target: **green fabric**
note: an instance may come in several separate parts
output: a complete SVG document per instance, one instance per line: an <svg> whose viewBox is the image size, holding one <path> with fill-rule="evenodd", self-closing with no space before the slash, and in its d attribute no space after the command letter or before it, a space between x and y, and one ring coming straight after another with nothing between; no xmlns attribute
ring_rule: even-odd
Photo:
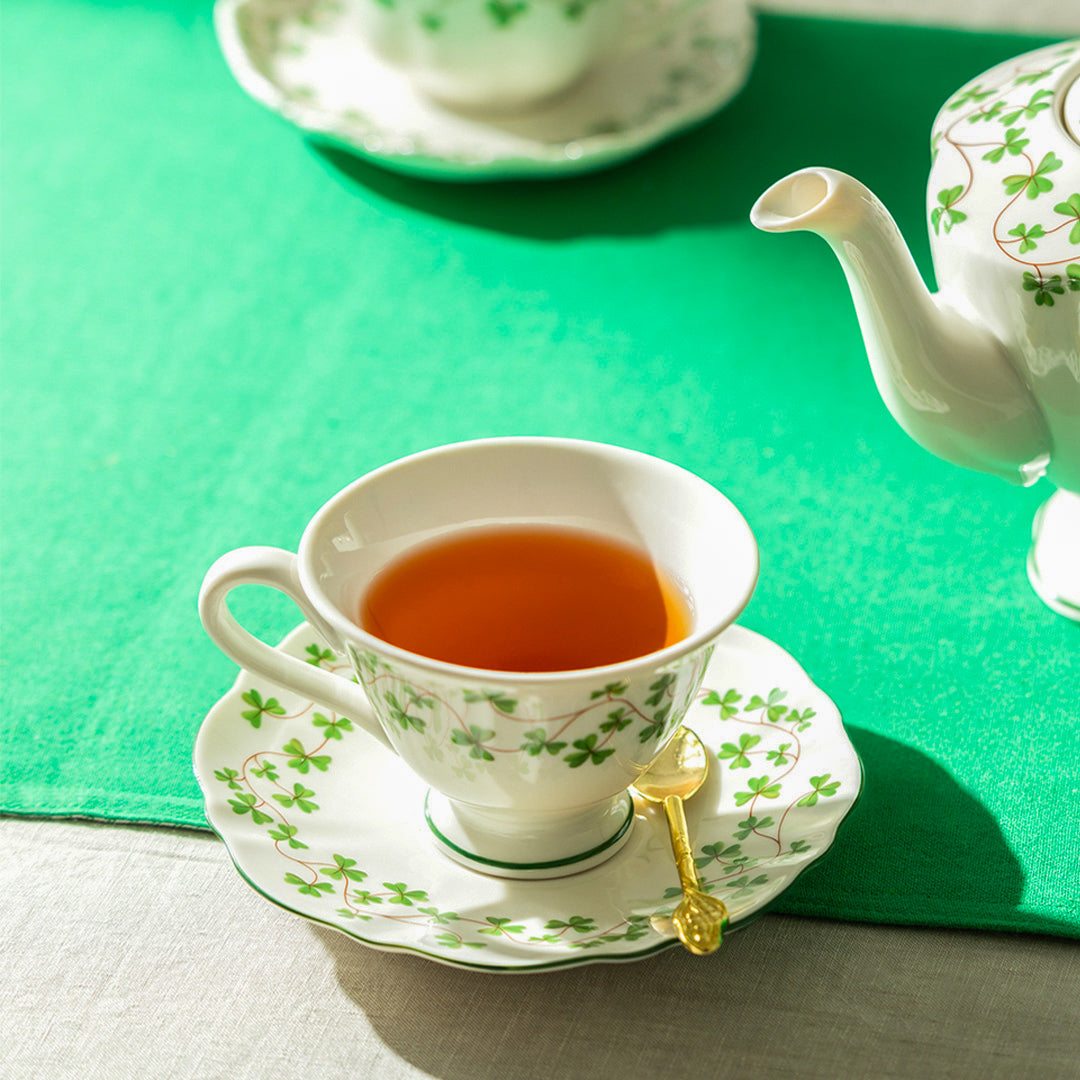
<svg viewBox="0 0 1080 1080"><path fill-rule="evenodd" d="M1023 568L1031 517L1047 488L1024 491L935 460L904 436L877 398L841 272L824 243L810 235L766 236L747 224L752 199L783 173L813 163L854 172L887 201L929 275L923 201L930 125L939 103L972 75L1043 40L764 16L753 81L734 104L696 130L633 162L582 179L492 186L428 185L316 147L244 95L223 66L205 2L175 0L136 5L78 0L11 0L5 7L3 114L2 810L204 827L189 756L199 721L236 675L200 629L194 603L203 573L218 554L249 542L294 547L311 512L348 481L389 459L443 442L509 432L556 434L627 444L681 463L729 493L746 514L762 546L762 579L742 622L788 648L840 707L866 769L865 793L829 857L781 898L780 911L856 919L1080 934L1078 627L1046 611L1028 587ZM240 613L273 640L286 634L299 613L267 590L243 591Z"/></svg>

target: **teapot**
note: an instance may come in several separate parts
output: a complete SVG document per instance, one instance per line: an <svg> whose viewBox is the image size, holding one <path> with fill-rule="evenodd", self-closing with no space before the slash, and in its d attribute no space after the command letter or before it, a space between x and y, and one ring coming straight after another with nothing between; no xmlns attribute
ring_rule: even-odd
<svg viewBox="0 0 1080 1080"><path fill-rule="evenodd" d="M1037 512L1027 566L1029 579L1043 601L1059 613L1080 621L1080 39L1037 49L999 65L965 85L943 105L933 125L927 210L933 265L941 291L929 293L894 222L880 201L855 178L828 168L806 168L781 179L762 194L751 210L751 223L768 232L808 230L823 236L840 260L851 291L877 388L894 419L922 446L942 459L1026 486L1045 476L1057 489Z"/></svg>

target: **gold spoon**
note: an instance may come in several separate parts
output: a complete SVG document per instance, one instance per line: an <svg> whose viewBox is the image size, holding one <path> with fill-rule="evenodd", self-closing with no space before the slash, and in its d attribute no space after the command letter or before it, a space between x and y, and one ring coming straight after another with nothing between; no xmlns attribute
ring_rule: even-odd
<svg viewBox="0 0 1080 1080"><path fill-rule="evenodd" d="M697 955L706 955L717 950L728 923L728 911L723 902L701 890L697 876L682 801L693 795L705 781L709 765L706 749L694 732L682 726L663 752L632 786L647 801L663 804L668 824L683 896L674 913L673 920L679 939L689 951Z"/></svg>

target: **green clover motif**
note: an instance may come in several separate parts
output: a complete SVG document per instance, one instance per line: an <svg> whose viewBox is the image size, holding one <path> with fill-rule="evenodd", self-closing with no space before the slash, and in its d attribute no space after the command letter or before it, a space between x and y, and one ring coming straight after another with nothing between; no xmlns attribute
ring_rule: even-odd
<svg viewBox="0 0 1080 1080"><path fill-rule="evenodd" d="M505 691L482 691L464 690L464 699L466 703L475 703L488 702L497 710L511 715L518 705L516 700L506 695Z"/></svg>
<svg viewBox="0 0 1080 1080"><path fill-rule="evenodd" d="M774 687L765 699L756 694L752 696L747 706L747 710L754 711L765 708L768 721L777 722L788 710L786 706L780 704L787 696L787 692Z"/></svg>
<svg viewBox="0 0 1080 1080"><path fill-rule="evenodd" d="M671 673L662 674L659 679L650 685L649 689L654 692L645 699L645 703L650 706L658 706L675 681L675 675Z"/></svg>
<svg viewBox="0 0 1080 1080"><path fill-rule="evenodd" d="M1053 295L1064 295L1065 289L1062 283L1061 275L1054 274L1047 278L1041 276L1037 277L1029 271L1023 271L1023 290L1035 293L1034 299L1037 306L1054 307ZM1070 283L1070 290L1076 291L1074 287ZM1068 270L1066 275L1073 277Z"/></svg>
<svg viewBox="0 0 1080 1080"><path fill-rule="evenodd" d="M304 651L308 654L305 662L314 666L320 666L324 662L332 663L336 658L333 652L316 644L309 644Z"/></svg>
<svg viewBox="0 0 1080 1080"><path fill-rule="evenodd" d="M1022 128L1011 128L1006 131L1004 143L992 149L982 156L982 159L994 163L1000 162L1006 153L1015 156L1023 153L1024 147L1028 145L1030 140L1020 138L1026 129Z"/></svg>
<svg viewBox="0 0 1080 1080"><path fill-rule="evenodd" d="M275 793L272 797L284 807L288 808L295 807L306 813L311 813L320 808L311 798L316 793L299 783L295 783L292 794Z"/></svg>
<svg viewBox="0 0 1080 1080"><path fill-rule="evenodd" d="M335 866L328 868L323 868L321 872L324 876L339 880L345 880L359 882L364 880L368 876L365 872L353 869L357 865L356 860L348 858L338 854L332 854Z"/></svg>
<svg viewBox="0 0 1080 1080"><path fill-rule="evenodd" d="M799 799L795 805L800 806L813 806L817 804L819 797L831 797L835 795L840 785L840 781L830 781L831 774L827 773L820 776L812 776L810 780L813 790Z"/></svg>
<svg viewBox="0 0 1080 1080"><path fill-rule="evenodd" d="M711 691L703 700L703 705L716 705L720 707L720 717L723 721L737 714L739 710L736 703L742 700L742 696L735 689L730 689L721 697L717 691Z"/></svg>
<svg viewBox="0 0 1080 1080"><path fill-rule="evenodd" d="M984 90L977 84L962 92L948 104L947 108L954 111L959 109L968 104L976 104L984 100L995 92L994 88Z"/></svg>
<svg viewBox="0 0 1080 1080"><path fill-rule="evenodd" d="M625 693L629 685L626 681L608 684L600 690L593 691L590 695L590 700L595 700L604 697L618 697Z"/></svg>
<svg viewBox="0 0 1080 1080"><path fill-rule="evenodd" d="M768 751L766 758L774 764L779 765L787 764L792 759L787 753L792 744L788 742L780 744L776 749Z"/></svg>
<svg viewBox="0 0 1080 1080"><path fill-rule="evenodd" d="M426 722L423 718L410 714L408 710L415 701L409 704L403 705L392 691L385 691L384 697L391 719L399 724L406 731L411 729L423 734L426 728Z"/></svg>
<svg viewBox="0 0 1080 1080"><path fill-rule="evenodd" d="M1036 224L1028 228L1022 221L1014 228L1008 231L1008 235L1019 237L1020 241L1018 250L1022 254L1034 249L1037 247L1036 239L1043 237L1045 233L1041 225Z"/></svg>
<svg viewBox="0 0 1080 1080"><path fill-rule="evenodd" d="M1075 244L1080 244L1080 193L1074 193L1066 200L1054 206L1054 211L1067 217L1074 219L1074 223L1069 235L1069 242Z"/></svg>
<svg viewBox="0 0 1080 1080"><path fill-rule="evenodd" d="M295 769L302 774L307 774L312 766L322 772L326 772L331 762L331 757L327 755L317 755L307 752L299 740L294 738L284 745L283 749L285 753L292 755L287 762L287 766Z"/></svg>
<svg viewBox="0 0 1080 1080"><path fill-rule="evenodd" d="M741 857L741 844L726 845L721 842L705 845L701 849L702 855L694 859L697 868L701 869L713 862L729 862Z"/></svg>
<svg viewBox="0 0 1080 1080"><path fill-rule="evenodd" d="M469 725L468 731L456 729L451 732L451 740L454 744L464 747L470 747L469 757L476 759L494 762L494 758L484 744L494 738L496 734L495 730L480 727L476 725Z"/></svg>
<svg viewBox="0 0 1080 1080"><path fill-rule="evenodd" d="M313 716L312 722L315 727L324 729L323 733L326 738L341 740L343 731L350 732L354 730L353 722L344 716L332 721L324 715L316 712Z"/></svg>
<svg viewBox="0 0 1080 1080"><path fill-rule="evenodd" d="M529 10L529 4L524 0L487 0L486 10L498 27L504 28L510 25L519 17Z"/></svg>
<svg viewBox="0 0 1080 1080"><path fill-rule="evenodd" d="M969 123L975 123L983 121L989 121L997 119L1005 105L1004 101L998 100L988 108L981 109L967 118Z"/></svg>
<svg viewBox="0 0 1080 1080"><path fill-rule="evenodd" d="M274 829L268 830L268 835L278 844L283 843L287 843L290 848L296 850L303 849L307 849L308 845L297 839L298 829L296 826L284 824Z"/></svg>
<svg viewBox="0 0 1080 1080"><path fill-rule="evenodd" d="M742 806L749 802L757 797L775 799L779 797L781 786L780 782L772 782L768 776L764 776L757 778L748 779L748 791L735 793L735 801L737 806Z"/></svg>
<svg viewBox="0 0 1080 1080"><path fill-rule="evenodd" d="M531 729L525 733L525 741L519 748L531 756L538 756L545 750L552 755L556 755L567 746L566 742L551 740L547 739L547 733L542 729Z"/></svg>
<svg viewBox="0 0 1080 1080"><path fill-rule="evenodd" d="M334 893L334 886L328 882L309 882L291 872L284 875L285 882L295 886L301 894L319 897L326 893Z"/></svg>
<svg viewBox="0 0 1080 1080"><path fill-rule="evenodd" d="M614 731L617 732L622 730L632 722L632 717L626 707L621 707L608 714L607 719L600 724L600 731L606 733Z"/></svg>
<svg viewBox="0 0 1080 1080"><path fill-rule="evenodd" d="M756 735L741 734L737 745L729 742L723 743L718 755L719 760L732 760L729 769L748 768L752 765L746 753L761 741L761 737Z"/></svg>
<svg viewBox="0 0 1080 1080"><path fill-rule="evenodd" d="M241 793L236 798L228 801L235 814L242 815L250 813L255 824L267 824L273 821L272 817L257 808L258 797L251 793Z"/></svg>
<svg viewBox="0 0 1080 1080"><path fill-rule="evenodd" d="M733 881L725 883L725 887L736 890L732 895L732 899L744 897L752 894L753 890L767 883L769 879L767 875L761 874L752 879L748 875L744 875Z"/></svg>
<svg viewBox="0 0 1080 1080"><path fill-rule="evenodd" d="M241 716L250 723L253 728L260 728L263 714L280 716L285 714L285 710L280 704L276 698L272 697L264 701L258 691L253 688L242 694L242 700L253 707L249 710L242 711Z"/></svg>
<svg viewBox="0 0 1080 1080"><path fill-rule="evenodd" d="M513 923L511 919L506 917L497 917L487 916L486 921L491 925L479 929L477 933L487 934L495 936L500 935L504 935L509 936L510 934L523 933L525 929L523 925Z"/></svg>
<svg viewBox="0 0 1080 1080"><path fill-rule="evenodd" d="M215 770L214 774L216 779L227 784L230 789L235 790L242 791L243 787L239 782L240 773L236 770L231 768L225 768L221 770Z"/></svg>
<svg viewBox="0 0 1080 1080"><path fill-rule="evenodd" d="M402 882L391 883L383 882L383 886L393 894L387 901L391 904L413 907L414 902L428 901L429 897L426 891L420 890L409 890L408 885Z"/></svg>
<svg viewBox="0 0 1080 1080"><path fill-rule="evenodd" d="M1060 62L1043 71L1026 73L1015 78L1015 85L1019 86L1025 84L1033 84L1047 77L1060 66Z"/></svg>
<svg viewBox="0 0 1080 1080"><path fill-rule="evenodd" d="M445 925L451 922L461 920L461 916L455 912L440 912L436 907L418 907L417 911L422 914L428 916L429 922L439 925Z"/></svg>
<svg viewBox="0 0 1080 1080"><path fill-rule="evenodd" d="M582 739L573 741L573 746L579 752L566 755L564 761L572 768L578 768L586 762L591 761L593 765L600 765L604 760L615 752L614 748L602 749L596 749L598 736L595 732Z"/></svg>
<svg viewBox="0 0 1080 1080"><path fill-rule="evenodd" d="M278 777L278 773L275 765L271 760L266 760L252 767L252 774L272 782L277 781Z"/></svg>
<svg viewBox="0 0 1080 1080"><path fill-rule="evenodd" d="M571 915L568 921L550 920L546 923L544 928L548 930L570 930L580 934L597 932L597 927L593 918L577 915Z"/></svg>
<svg viewBox="0 0 1080 1080"><path fill-rule="evenodd" d="M435 939L438 944L451 949L458 949L464 947L478 949L487 947L486 942L476 942L466 941L457 935L447 931L437 935Z"/></svg>
<svg viewBox="0 0 1080 1080"><path fill-rule="evenodd" d="M1008 195L1016 195L1026 190L1027 198L1034 199L1053 188L1053 182L1045 175L1062 167L1063 162L1051 151L1044 156L1039 165L1031 174L1015 174L1005 177L1002 182Z"/></svg>
<svg viewBox="0 0 1080 1080"><path fill-rule="evenodd" d="M350 898L351 902L365 905L378 904L382 904L383 901L381 897L366 890L354 891L350 892Z"/></svg>
<svg viewBox="0 0 1080 1080"><path fill-rule="evenodd" d="M774 823L771 816L766 816L759 819L755 816L751 816L738 824L737 831L733 834L736 839L743 840L750 836L756 830L766 829Z"/></svg>
<svg viewBox="0 0 1080 1080"><path fill-rule="evenodd" d="M931 213L931 222L936 235L940 235L940 224L944 221L945 233L949 233L954 225L962 222L968 218L966 214L955 209L954 205L963 195L963 185L958 185L940 191L937 197L940 205L934 208Z"/></svg>
<svg viewBox="0 0 1080 1080"><path fill-rule="evenodd" d="M1022 117L1027 120L1033 119L1042 111L1050 107L1049 102L1043 99L1053 96L1053 91L1044 89L1035 92L1026 106L1021 106L1014 111L1004 115L1000 119L1003 124L1010 126Z"/></svg>

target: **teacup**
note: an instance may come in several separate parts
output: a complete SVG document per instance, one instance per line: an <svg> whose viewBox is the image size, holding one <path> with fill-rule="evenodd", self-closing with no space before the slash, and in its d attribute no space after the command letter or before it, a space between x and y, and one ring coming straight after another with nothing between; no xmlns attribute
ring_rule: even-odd
<svg viewBox="0 0 1080 1080"><path fill-rule="evenodd" d="M628 789L667 744L698 692L716 640L743 609L756 583L758 560L754 536L734 504L704 480L677 466L636 451L592 442L542 437L510 437L471 441L427 450L376 469L332 497L307 524L296 555L272 546L239 548L219 558L206 575L199 601L202 622L214 642L241 667L353 720L391 749L429 788L425 811L431 834L447 855L473 869L503 877L556 877L587 869L612 856L628 838L634 815ZM356 614L372 580L404 552L463 529L496 525L537 525L586 530L645 552L687 594L690 632L670 646L614 664L573 671L509 672L466 667L406 651L362 629ZM242 628L228 610L227 596L236 585L265 584L287 593L335 651L349 658L356 682L280 653Z"/></svg>
<svg viewBox="0 0 1080 1080"><path fill-rule="evenodd" d="M406 73L413 85L426 96L454 107L491 112L517 112L554 96L581 79L588 70L604 59L637 51L658 39L683 11L702 0L655 0L651 8L637 0L360 0L353 14L364 40L382 58Z"/></svg>

